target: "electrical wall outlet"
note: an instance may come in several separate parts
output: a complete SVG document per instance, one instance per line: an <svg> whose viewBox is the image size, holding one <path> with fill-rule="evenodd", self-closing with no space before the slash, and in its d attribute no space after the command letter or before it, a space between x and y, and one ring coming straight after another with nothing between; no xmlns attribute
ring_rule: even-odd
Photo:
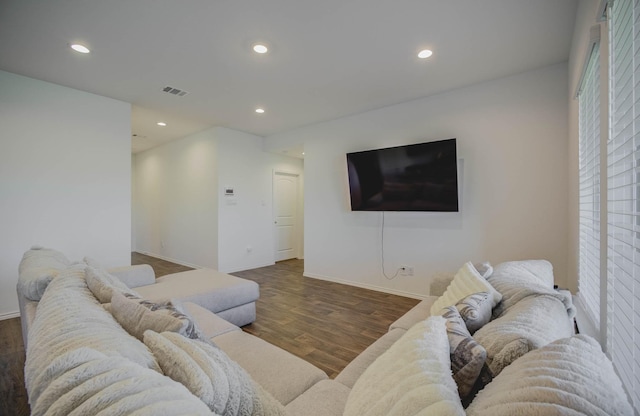
<svg viewBox="0 0 640 416"><path fill-rule="evenodd" d="M413 266L404 265L400 267L400 274L404 276L413 276L414 274L414 270Z"/></svg>

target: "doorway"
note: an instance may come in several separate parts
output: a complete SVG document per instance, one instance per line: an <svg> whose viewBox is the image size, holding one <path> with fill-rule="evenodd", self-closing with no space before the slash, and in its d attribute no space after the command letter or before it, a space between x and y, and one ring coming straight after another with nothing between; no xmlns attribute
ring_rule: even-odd
<svg viewBox="0 0 640 416"><path fill-rule="evenodd" d="M275 262L299 257L298 249L299 233L299 215L298 211L299 199L299 174L279 171L274 171L273 180L273 205L275 233L274 231Z"/></svg>

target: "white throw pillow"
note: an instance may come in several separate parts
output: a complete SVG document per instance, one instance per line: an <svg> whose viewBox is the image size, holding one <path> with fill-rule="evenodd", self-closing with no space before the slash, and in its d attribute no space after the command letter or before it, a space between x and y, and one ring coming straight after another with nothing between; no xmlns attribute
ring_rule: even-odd
<svg viewBox="0 0 640 416"><path fill-rule="evenodd" d="M430 414L442 416L461 416L465 415L451 371L450 349L445 320L442 316L433 316L409 329L403 336L369 366L356 382L349 396L345 407L344 416L381 416Z"/></svg>
<svg viewBox="0 0 640 416"><path fill-rule="evenodd" d="M442 309L448 306L453 306L461 300L470 295L479 292L488 292L492 300L491 304L494 308L502 298L502 295L496 290L491 285L487 280L480 275L471 262L466 262L456 274L444 294L437 299L431 307L431 314L436 315L441 313Z"/></svg>

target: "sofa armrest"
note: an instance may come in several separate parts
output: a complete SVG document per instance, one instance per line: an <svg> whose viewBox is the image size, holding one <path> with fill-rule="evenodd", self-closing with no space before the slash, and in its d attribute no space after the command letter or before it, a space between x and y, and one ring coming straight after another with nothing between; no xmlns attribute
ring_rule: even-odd
<svg viewBox="0 0 640 416"><path fill-rule="evenodd" d="M35 317L38 301L34 301L24 297L19 289L17 295L18 299L23 340L25 352L27 348L28 333L30 329L32 323Z"/></svg>
<svg viewBox="0 0 640 416"><path fill-rule="evenodd" d="M128 288L133 288L150 285L155 283L155 273L153 269L150 265L144 264L140 265L126 266L107 269L107 271L121 280Z"/></svg>
<svg viewBox="0 0 640 416"><path fill-rule="evenodd" d="M405 330L409 330L415 324L428 318L431 314L431 307L438 297L434 296L429 296L416 305L410 310L390 325L389 331L398 328Z"/></svg>

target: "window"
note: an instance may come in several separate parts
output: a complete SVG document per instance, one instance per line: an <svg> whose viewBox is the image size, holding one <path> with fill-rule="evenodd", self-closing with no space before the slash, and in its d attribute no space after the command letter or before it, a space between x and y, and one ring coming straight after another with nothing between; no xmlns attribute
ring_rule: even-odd
<svg viewBox="0 0 640 416"><path fill-rule="evenodd" d="M600 301L601 297L600 280L600 107L600 59L599 46L596 41L593 46L592 52L586 67L578 95L579 101L579 201L579 288L578 297L584 309L595 326L596 330L600 332Z"/></svg>
<svg viewBox="0 0 640 416"><path fill-rule="evenodd" d="M608 208L607 221L607 300L606 349L638 413L640 407L640 316L640 139L638 135L640 131L640 20L640 3L636 0L615 0L611 6L609 14L610 64L610 135L607 147Z"/></svg>

